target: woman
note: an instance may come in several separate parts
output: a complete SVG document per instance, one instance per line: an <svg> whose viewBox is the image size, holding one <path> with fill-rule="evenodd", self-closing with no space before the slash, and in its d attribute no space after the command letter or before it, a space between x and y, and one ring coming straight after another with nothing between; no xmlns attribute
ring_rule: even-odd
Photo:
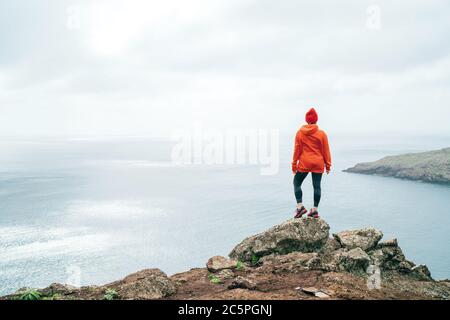
<svg viewBox="0 0 450 320"><path fill-rule="evenodd" d="M319 218L318 209L321 196L321 181L324 170L329 174L331 166L331 156L327 136L325 132L319 129L317 123L318 119L318 115L313 107L307 113L305 118L307 125L302 126L298 131L295 138L295 145L292 166L292 170L294 175L294 189L297 202L297 208L295 218L301 218L307 211L302 202L303 193L301 187L304 180L311 172L314 191L314 206L307 215L310 217Z"/></svg>

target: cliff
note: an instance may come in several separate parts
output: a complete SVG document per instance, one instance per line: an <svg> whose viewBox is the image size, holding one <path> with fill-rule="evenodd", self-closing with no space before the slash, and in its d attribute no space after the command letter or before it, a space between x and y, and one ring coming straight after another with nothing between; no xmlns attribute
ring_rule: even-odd
<svg viewBox="0 0 450 320"><path fill-rule="evenodd" d="M426 265L417 265L406 259L396 239L381 242L383 235L380 231L370 228L345 231L334 234L330 237L328 224L324 220L308 218L305 219L292 219L258 234L245 239L230 252L229 258L218 256L210 258L207 262L205 268L198 268L174 275L168 276L158 269L148 269L132 274L121 280L101 286L86 286L79 288L54 283L45 289L23 289L1 299L197 299L404 299L450 299L450 281L434 281Z"/></svg>
<svg viewBox="0 0 450 320"><path fill-rule="evenodd" d="M355 166L343 171L352 173L371 174L385 176L435 183L450 183L450 148L440 150L420 153L416 153L394 156L389 156L374 162L360 163Z"/></svg>

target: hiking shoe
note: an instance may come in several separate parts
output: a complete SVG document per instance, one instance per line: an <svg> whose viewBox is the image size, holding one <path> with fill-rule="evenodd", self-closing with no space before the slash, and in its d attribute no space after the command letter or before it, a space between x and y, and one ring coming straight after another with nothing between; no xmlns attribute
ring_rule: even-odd
<svg viewBox="0 0 450 320"><path fill-rule="evenodd" d="M313 218L317 218L315 219L319 218L319 214L318 211L314 211L311 209L307 216Z"/></svg>
<svg viewBox="0 0 450 320"><path fill-rule="evenodd" d="M294 217L294 218L298 219L296 218L301 218L303 215L307 213L307 211L305 207L303 205L299 210L297 207L296 212L296 213Z"/></svg>

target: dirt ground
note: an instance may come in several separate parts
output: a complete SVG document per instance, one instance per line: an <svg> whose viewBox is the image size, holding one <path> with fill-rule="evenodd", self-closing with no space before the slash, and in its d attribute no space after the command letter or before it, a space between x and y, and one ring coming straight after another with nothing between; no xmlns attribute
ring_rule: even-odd
<svg viewBox="0 0 450 320"><path fill-rule="evenodd" d="M397 276L382 281L381 289L369 290L366 283L366 279L346 273L324 272L315 270L291 273L257 272L252 270L240 271L235 271L235 276L243 276L256 284L256 288L250 289L227 289L233 279L225 280L219 284L211 282L208 276L209 272L205 267L174 275L170 278L179 285L177 293L168 299L254 299L258 300L269 299L296 300L319 299L431 299L442 298L442 291L449 292L450 282L439 282L436 290L436 283L424 281L417 281ZM301 288L314 287L327 294L330 298L320 298L302 291Z"/></svg>

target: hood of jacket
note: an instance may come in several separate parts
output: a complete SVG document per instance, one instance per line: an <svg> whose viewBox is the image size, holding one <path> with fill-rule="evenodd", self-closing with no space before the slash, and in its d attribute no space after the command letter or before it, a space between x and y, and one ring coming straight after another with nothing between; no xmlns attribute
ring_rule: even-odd
<svg viewBox="0 0 450 320"><path fill-rule="evenodd" d="M302 133L306 135L311 135L315 133L319 130L319 128L317 124L310 124L302 126L300 130L301 132Z"/></svg>

